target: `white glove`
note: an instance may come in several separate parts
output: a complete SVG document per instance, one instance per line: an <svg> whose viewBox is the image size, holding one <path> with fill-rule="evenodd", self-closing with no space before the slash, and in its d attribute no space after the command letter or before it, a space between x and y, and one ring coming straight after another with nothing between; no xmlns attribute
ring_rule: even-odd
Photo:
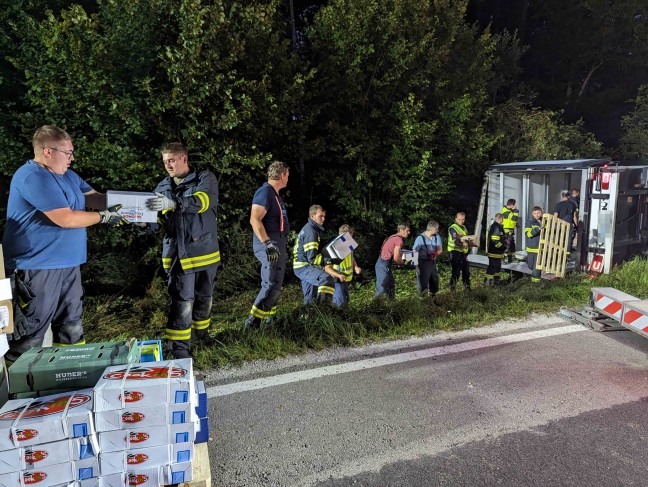
<svg viewBox="0 0 648 487"><path fill-rule="evenodd" d="M148 210L155 211L174 210L176 207L176 202L161 193L156 192L156 197L147 199L145 203Z"/></svg>

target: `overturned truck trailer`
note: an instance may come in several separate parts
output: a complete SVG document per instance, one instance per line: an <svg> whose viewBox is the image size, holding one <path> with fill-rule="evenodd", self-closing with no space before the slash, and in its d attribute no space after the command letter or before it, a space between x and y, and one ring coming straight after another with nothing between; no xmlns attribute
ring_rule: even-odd
<svg viewBox="0 0 648 487"><path fill-rule="evenodd" d="M516 200L520 216L515 235L517 250L523 250L527 247L524 229L534 206L541 206L544 213L553 213L554 208L561 198L562 191L576 188L580 190L579 220L575 243L576 251L572 253L573 262L572 267L578 270L587 270L594 262L593 269L607 273L615 265L634 256L648 254L648 165L624 166L607 159L567 160L515 162L491 166L486 173L475 231L476 235L482 235L482 229L487 230L496 213L500 212L507 200L511 198ZM502 267L525 272L531 272L525 264L506 264ZM483 266L485 257L474 254L468 257L472 265Z"/></svg>

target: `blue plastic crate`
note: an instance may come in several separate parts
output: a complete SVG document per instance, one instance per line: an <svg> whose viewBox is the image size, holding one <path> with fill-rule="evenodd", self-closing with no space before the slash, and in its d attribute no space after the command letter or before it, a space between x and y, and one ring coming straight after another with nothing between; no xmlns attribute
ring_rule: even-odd
<svg viewBox="0 0 648 487"><path fill-rule="evenodd" d="M164 360L163 355L162 344L161 340L157 339L153 339L151 340L145 340L139 341L139 343L141 354L141 362L149 362L160 361Z"/></svg>

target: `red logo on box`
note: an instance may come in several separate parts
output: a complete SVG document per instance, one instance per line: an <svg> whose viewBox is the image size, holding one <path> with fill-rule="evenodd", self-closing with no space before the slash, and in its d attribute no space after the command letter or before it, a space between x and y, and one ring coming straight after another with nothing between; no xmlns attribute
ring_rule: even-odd
<svg viewBox="0 0 648 487"><path fill-rule="evenodd" d="M139 454L128 454L127 459L127 464L130 465L135 465L143 463L147 461L149 457L148 456L148 455L141 453L137 453Z"/></svg>
<svg viewBox="0 0 648 487"><path fill-rule="evenodd" d="M83 405L91 400L91 396L81 394L75 395L66 395L47 401L33 401L27 408L21 407L0 414L0 420L12 420L20 418L23 419L41 417L49 415L57 414L65 410L69 403L69 409Z"/></svg>
<svg viewBox="0 0 648 487"><path fill-rule="evenodd" d="M16 440L19 441L24 441L29 440L36 437L38 435L38 431L33 429L26 429L22 430L16 430ZM13 440L13 435L14 434L10 433L10 440Z"/></svg>
<svg viewBox="0 0 648 487"><path fill-rule="evenodd" d="M23 472L23 480L25 485L30 485L39 483L47 478L47 474L43 472Z"/></svg>
<svg viewBox="0 0 648 487"><path fill-rule="evenodd" d="M34 463L42 460L46 458L50 454L46 451L42 450L26 450L25 453L25 461L28 463Z"/></svg>
<svg viewBox="0 0 648 487"><path fill-rule="evenodd" d="M125 423L136 423L142 421L145 417L146 416L142 413L134 412L126 412L122 414L122 421Z"/></svg>
<svg viewBox="0 0 648 487"><path fill-rule="evenodd" d="M130 442L133 443L138 443L146 441L150 438L149 434L142 432L131 432L130 435Z"/></svg>
<svg viewBox="0 0 648 487"><path fill-rule="evenodd" d="M144 398L144 394L142 392L136 391L124 391L124 394L125 402L130 403L139 401ZM122 397L120 393L118 400L119 399L121 402Z"/></svg>
<svg viewBox="0 0 648 487"><path fill-rule="evenodd" d="M148 476L144 474L129 474L128 477L128 485L131 486L135 486L143 484L148 481Z"/></svg>
<svg viewBox="0 0 648 487"><path fill-rule="evenodd" d="M161 367L155 367L140 366L136 367L132 367L129 371L127 368L120 370L110 372L103 377L104 379L113 380L145 380L171 377L172 378L184 377L187 373L187 371L183 369L173 367L169 368Z"/></svg>

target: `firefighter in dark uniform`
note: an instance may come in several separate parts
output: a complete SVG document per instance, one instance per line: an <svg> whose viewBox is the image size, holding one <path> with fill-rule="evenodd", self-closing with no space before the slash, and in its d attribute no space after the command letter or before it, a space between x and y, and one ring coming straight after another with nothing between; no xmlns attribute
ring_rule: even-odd
<svg viewBox="0 0 648 487"><path fill-rule="evenodd" d="M220 261L217 226L218 188L217 179L213 173L205 170L197 171L189 167L187 149L180 143L175 142L167 145L161 152L165 168L169 175L156 186L156 197L145 201L148 209L160 212L159 220L164 230L162 265L168 276L168 289L171 299L171 307L165 332L165 351L173 358L186 358L190 356L192 329L198 340L209 341L208 329L210 324L213 290Z"/></svg>
<svg viewBox="0 0 648 487"><path fill-rule="evenodd" d="M261 289L258 294L244 324L244 329L258 328L262 324L267 325L273 320L276 314L276 304L279 298L285 273L287 260L287 237L290 230L286 208L279 192L287 186L289 175L289 165L279 161L273 161L268 168L267 181L255 192L252 202L250 221L253 231L253 247L254 255L261 264Z"/></svg>
<svg viewBox="0 0 648 487"><path fill-rule="evenodd" d="M494 218L494 221L490 227L488 232L487 247L487 254L489 262L484 283L488 285L492 285L500 279L499 273L501 272L502 259L506 250L505 244L503 243L505 232L502 224L503 216L501 213L497 213Z"/></svg>
<svg viewBox="0 0 648 487"><path fill-rule="evenodd" d="M331 301L334 293L334 277L342 282L346 281L347 276L333 268L331 259L322 255L320 247L321 236L324 230L323 225L326 213L320 205L312 205L309 210L309 220L301 230L294 248L294 254L293 267L295 274L301 281L304 300L304 304L312 304L316 302L326 302Z"/></svg>
<svg viewBox="0 0 648 487"><path fill-rule="evenodd" d="M455 218L455 222L449 227L448 234L448 250L450 254L451 271L450 288L453 292L461 275L465 290L470 290L470 273L469 264L467 259L470 245L470 242L464 238L467 234L467 230L464 225L465 219L465 212L458 212Z"/></svg>
<svg viewBox="0 0 648 487"><path fill-rule="evenodd" d="M506 204L502 209L501 212L503 219L502 224L504 231L504 244L506 249L507 259L509 261L511 260L511 256L515 253L516 249L515 240L515 231L519 217L519 212L516 207L516 199L509 199Z"/></svg>
<svg viewBox="0 0 648 487"><path fill-rule="evenodd" d="M527 223L525 228L526 240L527 264L532 272L531 277L531 281L536 283L541 281L541 270L536 269L537 258L538 254L541 229L542 225L541 221L542 215L542 208L537 206L532 209L532 216Z"/></svg>

